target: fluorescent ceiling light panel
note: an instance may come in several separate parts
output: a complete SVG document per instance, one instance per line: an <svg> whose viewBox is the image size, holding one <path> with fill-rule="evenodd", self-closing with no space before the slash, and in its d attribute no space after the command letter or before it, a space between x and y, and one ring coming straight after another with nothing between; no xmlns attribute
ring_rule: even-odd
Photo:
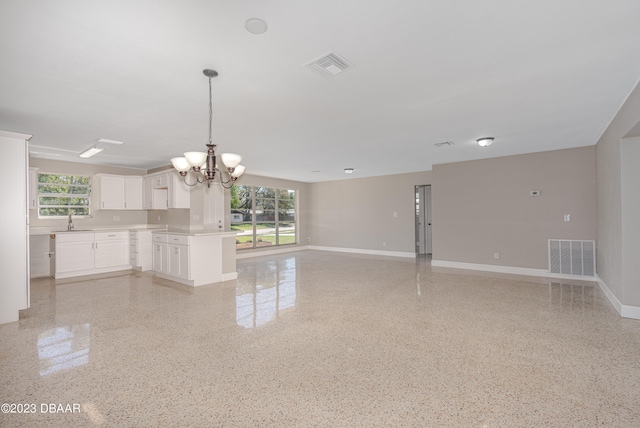
<svg viewBox="0 0 640 428"><path fill-rule="evenodd" d="M99 153L105 149L103 148L99 148L94 146L83 152L79 154L79 157L84 158L88 158L93 156L98 153Z"/></svg>
<svg viewBox="0 0 640 428"><path fill-rule="evenodd" d="M123 142L114 140L106 139L101 138L101 139L96 140L100 143L106 144L110 144L121 145L125 143Z"/></svg>

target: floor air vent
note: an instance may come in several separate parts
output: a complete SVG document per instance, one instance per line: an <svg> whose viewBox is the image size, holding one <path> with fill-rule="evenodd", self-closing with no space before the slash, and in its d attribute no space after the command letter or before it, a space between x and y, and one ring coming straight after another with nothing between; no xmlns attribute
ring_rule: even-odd
<svg viewBox="0 0 640 428"><path fill-rule="evenodd" d="M593 277L595 274L595 241L589 240L565 240L549 239L549 267L550 273L568 275Z"/></svg>

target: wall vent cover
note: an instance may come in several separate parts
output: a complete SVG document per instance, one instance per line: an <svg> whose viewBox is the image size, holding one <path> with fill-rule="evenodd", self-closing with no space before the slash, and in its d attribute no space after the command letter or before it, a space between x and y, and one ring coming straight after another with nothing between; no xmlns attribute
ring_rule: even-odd
<svg viewBox="0 0 640 428"><path fill-rule="evenodd" d="M549 269L550 273L567 275L594 277L596 273L595 256L595 241L589 240L567 240L551 239L548 241L549 249Z"/></svg>
<svg viewBox="0 0 640 428"><path fill-rule="evenodd" d="M305 65L310 69L325 77L331 77L341 73L353 67L351 63L341 56L334 52L329 52L313 60Z"/></svg>

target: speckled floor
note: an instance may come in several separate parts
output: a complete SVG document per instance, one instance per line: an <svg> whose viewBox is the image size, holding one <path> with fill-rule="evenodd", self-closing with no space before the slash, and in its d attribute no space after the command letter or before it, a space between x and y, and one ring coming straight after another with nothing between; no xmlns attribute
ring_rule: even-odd
<svg viewBox="0 0 640 428"><path fill-rule="evenodd" d="M596 285L586 282L553 282L543 279L431 268L428 261L314 251L301 252L238 261L239 280L194 289L141 273L63 282L44 279L32 281L32 308L24 312L19 322L0 326L0 402L16 405L10 410L36 412L27 414L0 413L0 426L132 426L274 427L519 426L640 426L640 322L619 317Z"/></svg>

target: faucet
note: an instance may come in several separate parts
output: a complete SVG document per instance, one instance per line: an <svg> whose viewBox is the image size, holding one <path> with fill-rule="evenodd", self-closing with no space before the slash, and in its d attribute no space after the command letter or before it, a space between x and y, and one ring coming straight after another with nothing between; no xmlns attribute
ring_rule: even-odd
<svg viewBox="0 0 640 428"><path fill-rule="evenodd" d="M74 225L72 219L72 213L69 213L68 220L68 231L71 231L74 227Z"/></svg>

